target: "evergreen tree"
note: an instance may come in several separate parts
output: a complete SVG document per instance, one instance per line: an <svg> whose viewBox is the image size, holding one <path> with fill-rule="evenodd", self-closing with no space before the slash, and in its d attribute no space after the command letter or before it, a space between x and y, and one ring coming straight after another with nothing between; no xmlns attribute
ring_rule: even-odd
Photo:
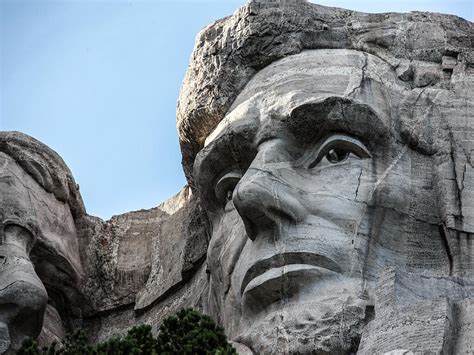
<svg viewBox="0 0 474 355"><path fill-rule="evenodd" d="M125 337L114 337L104 342L94 345L90 344L84 332L80 331L67 335L60 347L54 342L48 347L40 349L34 340L28 339L24 341L21 348L16 354L21 355L152 355L172 355L176 354L191 355L227 355L236 354L235 349L228 343L222 328L216 325L211 318L191 309L185 309L180 311L174 316L167 317L161 326L157 338L153 337L150 325L142 325L131 328Z"/></svg>
<svg viewBox="0 0 474 355"><path fill-rule="evenodd" d="M223 329L215 324L211 318L191 309L186 309L178 312L176 316L172 316L165 319L160 329L157 339L159 354L226 354L236 354L235 350L227 341Z"/></svg>

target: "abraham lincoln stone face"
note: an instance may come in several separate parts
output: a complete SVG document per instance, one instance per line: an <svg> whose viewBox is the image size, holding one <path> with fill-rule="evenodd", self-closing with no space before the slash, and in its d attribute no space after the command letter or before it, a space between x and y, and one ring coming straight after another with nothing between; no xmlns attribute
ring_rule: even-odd
<svg viewBox="0 0 474 355"><path fill-rule="evenodd" d="M408 147L400 136L400 117L396 105L409 90L386 63L370 54L351 50L313 50L290 56L267 67L256 74L237 98L225 117L207 139L194 164L194 173L212 225L212 237L208 251L208 268L210 284L209 308L219 314L226 329L235 340L244 343L258 353L350 352L358 342L361 328L370 320L372 283L385 266L405 267L408 263L400 241L406 239L407 225L420 214L429 220L434 211L411 211L411 189L421 189L421 181L430 181L431 171L420 171L421 179L412 179L413 159L427 159ZM424 202L429 206L433 199L427 186ZM440 260L446 257L440 248Z"/></svg>

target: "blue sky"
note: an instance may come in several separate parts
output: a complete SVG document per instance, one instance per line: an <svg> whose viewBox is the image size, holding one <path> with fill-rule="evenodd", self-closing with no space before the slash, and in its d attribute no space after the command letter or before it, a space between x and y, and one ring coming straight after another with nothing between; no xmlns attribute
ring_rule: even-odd
<svg viewBox="0 0 474 355"><path fill-rule="evenodd" d="M22 131L44 142L58 152L68 164L81 188L88 213L105 218L131 210L153 207L174 194L185 184L175 125L175 109L178 95L197 32L210 22L233 13L244 1L225 0L215 1L188 0L184 1L119 0L83 1L0 0L0 129ZM365 0L320 0L319 4L373 12L423 10L456 14L473 21L473 0L403 0L395 1Z"/></svg>

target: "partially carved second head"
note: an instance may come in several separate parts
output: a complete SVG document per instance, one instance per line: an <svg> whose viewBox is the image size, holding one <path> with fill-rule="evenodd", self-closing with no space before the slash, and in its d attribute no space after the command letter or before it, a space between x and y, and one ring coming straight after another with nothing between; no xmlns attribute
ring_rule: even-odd
<svg viewBox="0 0 474 355"><path fill-rule="evenodd" d="M75 220L85 213L84 207L76 186L68 168L57 154L45 145L24 134L16 132L0 132L0 353L11 352L18 349L24 339L31 337L36 338L44 329L45 342L63 336L65 330L71 330L68 323L73 316L75 302L79 297L77 285L82 274L82 269Z"/></svg>
<svg viewBox="0 0 474 355"><path fill-rule="evenodd" d="M258 70L235 95L220 121L201 140L201 148L193 160L193 169L189 176L199 194L211 226L207 263L209 278L208 311L220 319L230 336L259 353L349 352L356 349L361 331L372 315L374 281L385 267L392 267L433 275L448 275L453 272L453 261L439 226L449 224L446 212L449 207L438 199L450 183L443 166L449 163L449 128L442 111L453 97L452 92L438 85L422 89L401 78L395 67L376 55L354 49L315 49L289 55ZM222 83L222 95L228 95L228 87ZM183 138L191 129L182 125ZM183 139L184 153L188 143Z"/></svg>

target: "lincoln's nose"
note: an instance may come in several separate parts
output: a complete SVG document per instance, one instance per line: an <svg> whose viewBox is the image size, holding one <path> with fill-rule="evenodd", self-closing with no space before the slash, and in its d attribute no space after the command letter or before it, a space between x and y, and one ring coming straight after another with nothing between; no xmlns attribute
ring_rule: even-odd
<svg viewBox="0 0 474 355"><path fill-rule="evenodd" d="M276 139L263 143L260 147L257 155L248 169L237 185L233 198L233 202L244 223L248 237L253 240L262 232L276 229L281 223L296 223L304 218L306 213L304 208L298 199L298 195L290 184L285 180L291 167L287 162L291 159L285 151L284 142Z"/></svg>
<svg viewBox="0 0 474 355"><path fill-rule="evenodd" d="M44 313L48 298L47 293L43 284L36 274L28 255L31 248L32 235L22 227L14 225L5 226L3 242L0 246L0 354L8 350L17 350L25 338L30 337L36 338L41 331Z"/></svg>

